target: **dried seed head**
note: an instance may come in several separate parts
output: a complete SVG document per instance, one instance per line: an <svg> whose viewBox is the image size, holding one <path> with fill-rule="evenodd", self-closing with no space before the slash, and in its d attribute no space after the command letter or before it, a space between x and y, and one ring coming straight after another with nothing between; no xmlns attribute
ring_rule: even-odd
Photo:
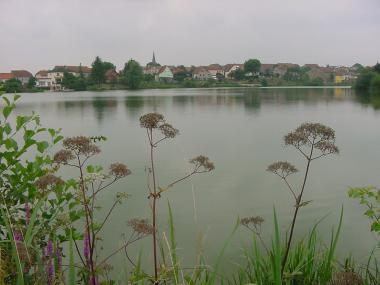
<svg viewBox="0 0 380 285"><path fill-rule="evenodd" d="M264 219L260 216L253 216L251 217L247 217L243 218L240 220L240 224L241 224L248 227L252 226L256 227L261 225L264 221Z"/></svg>
<svg viewBox="0 0 380 285"><path fill-rule="evenodd" d="M163 135L168 138L173 138L180 133L179 132L179 131L173 127L173 126L167 123L165 123L161 125L160 124L159 128Z"/></svg>
<svg viewBox="0 0 380 285"><path fill-rule="evenodd" d="M332 279L328 284L329 285L361 285L363 284L363 280L354 272L337 272L339 273L335 273Z"/></svg>
<svg viewBox="0 0 380 285"><path fill-rule="evenodd" d="M47 174L39 178L35 183L35 184L39 190L47 190L50 186L51 188L53 187L64 184L64 182L61 178L57 177L56 176L51 174Z"/></svg>
<svg viewBox="0 0 380 285"><path fill-rule="evenodd" d="M128 225L137 233L143 235L150 235L154 233L154 227L151 225L149 223L147 219L141 219L135 218L128 221Z"/></svg>
<svg viewBox="0 0 380 285"><path fill-rule="evenodd" d="M335 144L335 131L331 128L326 126L319 123L304 123L296 129L288 134L284 137L285 145L290 145L295 146L298 150L303 146L313 147L318 150L324 155L336 153L339 153L339 149Z"/></svg>
<svg viewBox="0 0 380 285"><path fill-rule="evenodd" d="M110 174L114 176L116 177L114 178L121 178L126 176L130 174L131 174L131 172L127 167L127 166L121 163L112 163L110 167Z"/></svg>
<svg viewBox="0 0 380 285"><path fill-rule="evenodd" d="M191 159L190 162L190 163L195 164L195 169L197 170L201 167L205 168L204 169L204 171L211 171L215 169L214 163L210 161L208 157L201 155L200 155L196 157Z"/></svg>
<svg viewBox="0 0 380 285"><path fill-rule="evenodd" d="M72 151L65 149L59 151L54 155L54 159L53 157L55 163L63 164L67 164L70 160L74 159L75 157L72 152Z"/></svg>
<svg viewBox="0 0 380 285"><path fill-rule="evenodd" d="M100 153L100 151L99 147L92 143L90 138L83 136L78 136L74 137L66 138L63 142L63 146L68 150L74 151L77 155L91 156Z"/></svg>
<svg viewBox="0 0 380 285"><path fill-rule="evenodd" d="M273 163L267 167L267 171L271 172L283 178L285 178L291 174L298 172L298 171L293 165L288 162L280 161Z"/></svg>
<svg viewBox="0 0 380 285"><path fill-rule="evenodd" d="M164 116L160 114L156 113L149 113L140 117L140 126L144 128L150 129L154 129L158 128L161 123L164 123Z"/></svg>

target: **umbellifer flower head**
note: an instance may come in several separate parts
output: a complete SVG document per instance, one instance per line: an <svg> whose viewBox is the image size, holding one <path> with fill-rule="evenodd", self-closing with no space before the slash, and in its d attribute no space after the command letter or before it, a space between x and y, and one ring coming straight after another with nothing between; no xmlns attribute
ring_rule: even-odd
<svg viewBox="0 0 380 285"><path fill-rule="evenodd" d="M272 164L268 166L267 171L271 172L283 178L285 178L291 174L298 172L298 171L293 165L288 162L284 161L277 161L279 162L272 163Z"/></svg>
<svg viewBox="0 0 380 285"><path fill-rule="evenodd" d="M252 216L250 217L246 217L241 219L240 222L243 225L248 227L252 225L253 226L261 226L261 225L264 221L264 219L260 216Z"/></svg>
<svg viewBox="0 0 380 285"><path fill-rule="evenodd" d="M140 126L144 128L150 129L154 129L158 128L161 123L164 123L164 117L162 114L156 113L149 113L140 117Z"/></svg>
<svg viewBox="0 0 380 285"><path fill-rule="evenodd" d="M167 123L165 123L161 125L160 124L159 128L163 135L168 138L174 138L180 132L171 125Z"/></svg>
<svg viewBox="0 0 380 285"><path fill-rule="evenodd" d="M335 131L331 128L319 123L303 123L296 129L285 136L284 139L286 145L292 145L298 148L302 146L310 146L314 145L314 148L321 150L324 153L338 153L339 151L335 144Z"/></svg>
<svg viewBox="0 0 380 285"><path fill-rule="evenodd" d="M150 224L149 223L147 219L141 219L135 218L128 221L128 225L137 233L143 235L150 235L154 233L154 227Z"/></svg>
<svg viewBox="0 0 380 285"><path fill-rule="evenodd" d="M127 166L121 163L112 163L110 167L110 174L114 176L116 177L114 178L121 178L126 176L130 174L131 174L131 172L127 167Z"/></svg>
<svg viewBox="0 0 380 285"><path fill-rule="evenodd" d="M64 184L64 181L60 178L52 174L46 174L38 179L35 183L38 189L42 190L46 190L50 187L53 187Z"/></svg>
<svg viewBox="0 0 380 285"><path fill-rule="evenodd" d="M54 159L53 157L55 163L64 164L66 164L71 160L75 158L71 150L64 149L59 151L54 155Z"/></svg>
<svg viewBox="0 0 380 285"><path fill-rule="evenodd" d="M77 154L78 155L91 156L100 153L100 151L99 147L92 143L90 138L83 136L78 136L74 137L67 138L63 141L63 145L65 149L70 150Z"/></svg>
<svg viewBox="0 0 380 285"><path fill-rule="evenodd" d="M195 164L195 168L197 172L199 168L203 167L204 171L211 171L215 169L214 163L210 161L208 157L202 155L198 155L200 156L195 157L190 160L190 163Z"/></svg>

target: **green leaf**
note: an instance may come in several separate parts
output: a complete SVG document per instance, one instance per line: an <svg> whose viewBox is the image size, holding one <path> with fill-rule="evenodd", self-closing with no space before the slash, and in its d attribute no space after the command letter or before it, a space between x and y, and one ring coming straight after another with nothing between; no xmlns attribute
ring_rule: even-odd
<svg viewBox="0 0 380 285"><path fill-rule="evenodd" d="M8 107L10 104L10 102L8 98L7 97L3 97L3 99L5 102Z"/></svg>
<svg viewBox="0 0 380 285"><path fill-rule="evenodd" d="M15 102L16 101L21 97L21 95L17 94L15 94L13 98Z"/></svg>
<svg viewBox="0 0 380 285"><path fill-rule="evenodd" d="M5 106L3 109L3 114L6 120L8 118L14 107L12 106Z"/></svg>
<svg viewBox="0 0 380 285"><path fill-rule="evenodd" d="M17 116L16 121L16 129L17 131L26 123L28 118L25 116Z"/></svg>
<svg viewBox="0 0 380 285"><path fill-rule="evenodd" d="M62 135L60 135L56 137L53 141L54 144L58 143L60 141L64 138Z"/></svg>
<svg viewBox="0 0 380 285"><path fill-rule="evenodd" d="M7 135L9 135L11 133L12 129L9 123L8 122L4 124L4 130Z"/></svg>
<svg viewBox="0 0 380 285"><path fill-rule="evenodd" d="M43 153L49 146L48 142L44 141L40 142L37 143L37 148L40 153Z"/></svg>

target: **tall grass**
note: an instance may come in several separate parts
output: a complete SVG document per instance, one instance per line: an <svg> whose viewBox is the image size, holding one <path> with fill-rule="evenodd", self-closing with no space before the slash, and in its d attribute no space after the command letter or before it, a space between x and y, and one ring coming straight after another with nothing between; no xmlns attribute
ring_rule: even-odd
<svg viewBox="0 0 380 285"><path fill-rule="evenodd" d="M288 261L284 269L284 273L281 277L281 260L286 249L286 245L281 238L279 230L279 225L276 212L273 209L274 230L272 243L268 253L260 248L257 240L257 236L253 235L252 245L248 248L243 249L246 262L245 266L240 266L232 278L231 283L236 284L241 284L252 283L260 285L279 285L286 284L290 285L307 284L327 284L331 279L333 272L339 269L335 257L337 243L340 235L343 217L343 208L342 208L336 232L333 231L328 245L326 246L320 242L317 233L317 224L313 227L306 238L302 239L295 244L289 252Z"/></svg>

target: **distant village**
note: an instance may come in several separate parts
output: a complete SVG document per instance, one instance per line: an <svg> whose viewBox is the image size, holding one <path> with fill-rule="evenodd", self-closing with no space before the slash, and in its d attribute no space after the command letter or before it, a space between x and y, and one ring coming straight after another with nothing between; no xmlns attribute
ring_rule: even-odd
<svg viewBox="0 0 380 285"><path fill-rule="evenodd" d="M257 71L244 73L244 78L268 79L277 78L281 79L292 74L296 74L301 68L310 80L317 79L324 85L331 84L350 84L356 79L362 66L360 64L356 64L350 67L342 66L320 66L317 64L306 64L302 66L292 63L262 63ZM222 65L216 63L205 66L179 66L163 65L159 64L156 60L154 52L152 60L142 68L143 74L151 77L154 81L169 83L176 82L178 74L185 74L185 79L191 80L202 81L214 80L219 81L223 80L238 81L239 79L234 76L238 71L244 71L244 63L233 63ZM11 79L17 79L24 85L28 84L30 79L35 77L35 86L53 91L65 90L61 83L65 73L69 73L76 77L81 76L88 79L91 76L92 68L87 66L56 65L52 69L40 70L34 75L30 72L26 70L13 70L9 72L0 73L0 83L4 83ZM113 68L106 71L105 76L105 83L116 83L121 76L122 72Z"/></svg>

